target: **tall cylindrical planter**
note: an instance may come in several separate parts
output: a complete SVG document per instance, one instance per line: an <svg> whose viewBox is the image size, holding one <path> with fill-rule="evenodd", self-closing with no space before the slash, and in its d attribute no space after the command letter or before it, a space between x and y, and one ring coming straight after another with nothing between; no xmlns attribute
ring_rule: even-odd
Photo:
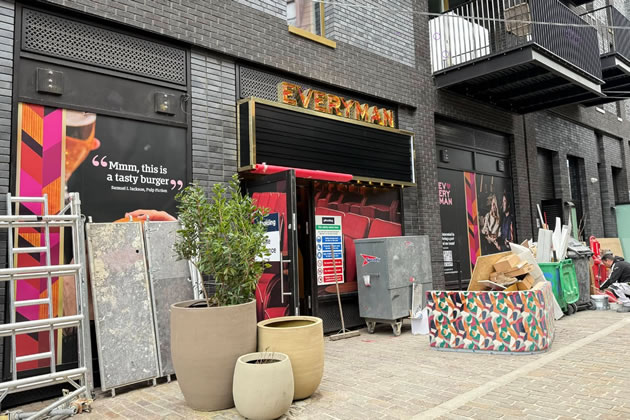
<svg viewBox="0 0 630 420"><path fill-rule="evenodd" d="M294 391L293 374L290 359L286 354L280 353L259 352L247 354L238 358L234 371L233 396L236 408L243 417L254 420L269 420L278 418L288 411L293 399Z"/></svg>
<svg viewBox="0 0 630 420"><path fill-rule="evenodd" d="M241 355L254 352L256 348L256 306L254 301L245 304L220 307L190 307L198 301L186 301L171 305L171 353L178 383L188 406L196 410L212 411L230 408L234 406L232 395L232 385L235 363Z"/></svg>
<svg viewBox="0 0 630 420"><path fill-rule="evenodd" d="M291 361L294 377L294 400L304 399L312 395L320 384L323 375L324 363L324 347L323 326L321 318L305 316L290 316L265 320L258 323L258 352L279 352L287 354Z"/></svg>

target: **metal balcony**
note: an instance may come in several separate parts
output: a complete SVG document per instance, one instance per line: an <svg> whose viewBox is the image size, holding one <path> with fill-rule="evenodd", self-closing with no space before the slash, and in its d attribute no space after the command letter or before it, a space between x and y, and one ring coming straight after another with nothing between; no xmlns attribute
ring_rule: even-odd
<svg viewBox="0 0 630 420"><path fill-rule="evenodd" d="M473 0L429 21L432 71L437 88L457 92L512 112L525 113L588 100L594 100L603 96L600 86L603 82L599 56L597 30L557 0Z"/></svg>
<svg viewBox="0 0 630 420"><path fill-rule="evenodd" d="M602 91L608 96L584 101L583 104L589 106L611 102L630 97L630 21L613 6L606 6L586 13L582 15L584 19L595 27L597 31L603 80Z"/></svg>

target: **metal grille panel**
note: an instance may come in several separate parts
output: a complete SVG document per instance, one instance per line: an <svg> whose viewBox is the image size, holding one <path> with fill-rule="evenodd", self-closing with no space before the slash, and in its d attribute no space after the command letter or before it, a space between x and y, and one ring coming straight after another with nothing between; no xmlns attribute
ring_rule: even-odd
<svg viewBox="0 0 630 420"><path fill-rule="evenodd" d="M315 85L299 80L293 79L280 75L272 74L246 67L240 67L239 79L240 85L239 92L240 98L255 97L274 101L278 101L278 84L283 81L296 84L304 88L320 90L332 94L361 101L384 108L392 109L397 111L397 107L391 104L381 103L370 98L365 98L357 95L340 92L321 85ZM394 112L396 120L397 118L397 112ZM398 122L396 121L396 125L398 128Z"/></svg>
<svg viewBox="0 0 630 420"><path fill-rule="evenodd" d="M144 76L159 80L186 85L186 55L185 50L172 47L92 26L67 19L24 8L23 18L22 49L54 57L59 57L78 62Z"/></svg>

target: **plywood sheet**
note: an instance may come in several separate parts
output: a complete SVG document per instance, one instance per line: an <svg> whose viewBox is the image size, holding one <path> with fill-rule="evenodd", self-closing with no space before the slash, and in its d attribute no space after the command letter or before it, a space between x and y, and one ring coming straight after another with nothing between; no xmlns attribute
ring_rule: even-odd
<svg viewBox="0 0 630 420"><path fill-rule="evenodd" d="M478 257L471 278L468 288L468 291L479 291L486 290L487 286L482 283L478 283L479 280L490 280L490 275L494 270L493 265L500 259L511 254L511 251Z"/></svg>
<svg viewBox="0 0 630 420"><path fill-rule="evenodd" d="M615 207L615 211L617 220L617 224L618 234L624 253L630 257L630 223L627 222L630 220L630 202L625 204L617 204Z"/></svg>
<svg viewBox="0 0 630 420"><path fill-rule="evenodd" d="M88 223L86 226L89 264L91 281L102 391L153 378L158 377L158 362L148 277L146 268L143 236L141 223Z"/></svg>
<svg viewBox="0 0 630 420"><path fill-rule="evenodd" d="M189 268L187 260L178 260L173 247L177 239L177 231L180 227L179 222L147 222L145 226L145 241L152 294L152 301L158 348L158 354L160 365L160 376L170 375L175 373L171 358L170 345L170 306L174 303L193 299L193 289L190 280Z"/></svg>
<svg viewBox="0 0 630 420"><path fill-rule="evenodd" d="M601 246L602 253L605 250L611 250L615 256L625 257L623 251L621 243L619 238L597 238Z"/></svg>

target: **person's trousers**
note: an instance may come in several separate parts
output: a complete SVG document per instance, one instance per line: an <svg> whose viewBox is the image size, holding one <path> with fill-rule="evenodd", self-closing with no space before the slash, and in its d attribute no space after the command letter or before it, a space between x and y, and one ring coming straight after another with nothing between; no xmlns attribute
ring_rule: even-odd
<svg viewBox="0 0 630 420"><path fill-rule="evenodd" d="M619 303L630 303L630 284L626 283L614 283L608 288L617 296Z"/></svg>

